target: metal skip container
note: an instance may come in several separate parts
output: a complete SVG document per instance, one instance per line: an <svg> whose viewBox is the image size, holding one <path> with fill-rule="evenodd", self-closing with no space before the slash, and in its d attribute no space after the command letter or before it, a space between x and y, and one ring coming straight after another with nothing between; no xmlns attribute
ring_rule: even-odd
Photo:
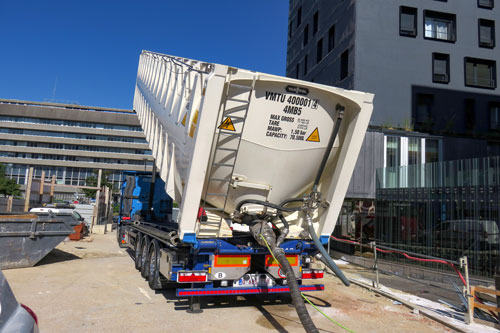
<svg viewBox="0 0 500 333"><path fill-rule="evenodd" d="M73 232L72 227L60 218L48 216L40 216L30 213L0 213L0 269L28 267L34 266L71 233Z"/></svg>
<svg viewBox="0 0 500 333"><path fill-rule="evenodd" d="M200 205L213 214L229 219L240 201L251 199L277 204L287 199L300 197L310 190L326 150L336 122L343 118L318 187L326 203L313 217L314 227L319 236L329 236L334 228L372 112L373 95L233 67L143 51L140 58L134 101L134 106L155 158L156 166L166 184L167 193L179 204L179 234L181 239L211 237L222 237L220 224L214 231L203 234L203 229L197 216ZM288 238L303 238L304 220L300 213L287 217L291 226ZM263 210L262 206L246 205L245 210ZM226 230L223 237L231 237L231 230Z"/></svg>

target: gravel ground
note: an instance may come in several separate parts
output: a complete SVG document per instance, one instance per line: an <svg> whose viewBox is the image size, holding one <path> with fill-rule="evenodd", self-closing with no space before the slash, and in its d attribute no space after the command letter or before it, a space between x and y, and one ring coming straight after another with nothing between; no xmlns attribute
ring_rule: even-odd
<svg viewBox="0 0 500 333"><path fill-rule="evenodd" d="M200 314L187 314L188 300L175 298L175 291L151 291L146 282L135 269L128 251L117 247L114 232L106 235L94 235L79 242L63 242L36 267L6 270L5 274L19 301L31 307L38 315L41 332L172 332L183 331L214 332L218 331L235 332L304 332L287 295L220 297L203 298L202 307L205 311ZM345 287L334 277L327 275L323 281L326 291L307 294L313 302L334 319L355 332L450 332L448 328L422 316L414 314L407 308L357 286ZM308 305L313 320L321 332L346 332L330 322Z"/></svg>

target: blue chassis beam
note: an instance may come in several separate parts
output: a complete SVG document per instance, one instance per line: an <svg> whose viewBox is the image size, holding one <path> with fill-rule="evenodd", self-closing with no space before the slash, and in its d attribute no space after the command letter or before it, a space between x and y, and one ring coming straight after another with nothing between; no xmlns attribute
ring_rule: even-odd
<svg viewBox="0 0 500 333"><path fill-rule="evenodd" d="M289 293L290 291L288 286L280 286L278 287L249 287L247 288L243 287L233 288L235 287L202 288L177 289L176 292L177 297L188 296L213 296L234 295L257 294L268 294L285 293ZM324 291L324 285L319 284L317 285L298 285L301 291Z"/></svg>

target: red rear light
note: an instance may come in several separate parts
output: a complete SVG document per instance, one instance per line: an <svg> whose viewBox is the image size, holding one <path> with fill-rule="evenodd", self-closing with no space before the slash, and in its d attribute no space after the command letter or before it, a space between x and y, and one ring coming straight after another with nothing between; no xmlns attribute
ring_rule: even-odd
<svg viewBox="0 0 500 333"><path fill-rule="evenodd" d="M319 279L324 277L324 271L322 270L318 270L312 269L314 270L303 270L302 273L302 279Z"/></svg>
<svg viewBox="0 0 500 333"><path fill-rule="evenodd" d="M132 218L128 217L122 217L121 220L129 220Z"/></svg>
<svg viewBox="0 0 500 333"><path fill-rule="evenodd" d="M207 277L207 272L189 272L183 271L185 272L178 272L177 275L177 282L182 283L207 282L208 278Z"/></svg>
<svg viewBox="0 0 500 333"><path fill-rule="evenodd" d="M20 304L21 306L22 307L31 315L37 325L38 325L38 320L36 315L33 310L32 310L27 306L23 304Z"/></svg>

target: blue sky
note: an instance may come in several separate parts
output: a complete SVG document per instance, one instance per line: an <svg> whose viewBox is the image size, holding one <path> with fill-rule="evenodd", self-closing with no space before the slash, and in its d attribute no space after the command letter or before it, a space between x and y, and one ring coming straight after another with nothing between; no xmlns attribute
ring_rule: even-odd
<svg viewBox="0 0 500 333"><path fill-rule="evenodd" d="M39 0L35 1L11 0L0 0L0 98L40 101L52 99L77 102L82 105L124 108L131 108L139 54L143 49L285 76L288 0L186 0L182 1L84 0Z"/></svg>

